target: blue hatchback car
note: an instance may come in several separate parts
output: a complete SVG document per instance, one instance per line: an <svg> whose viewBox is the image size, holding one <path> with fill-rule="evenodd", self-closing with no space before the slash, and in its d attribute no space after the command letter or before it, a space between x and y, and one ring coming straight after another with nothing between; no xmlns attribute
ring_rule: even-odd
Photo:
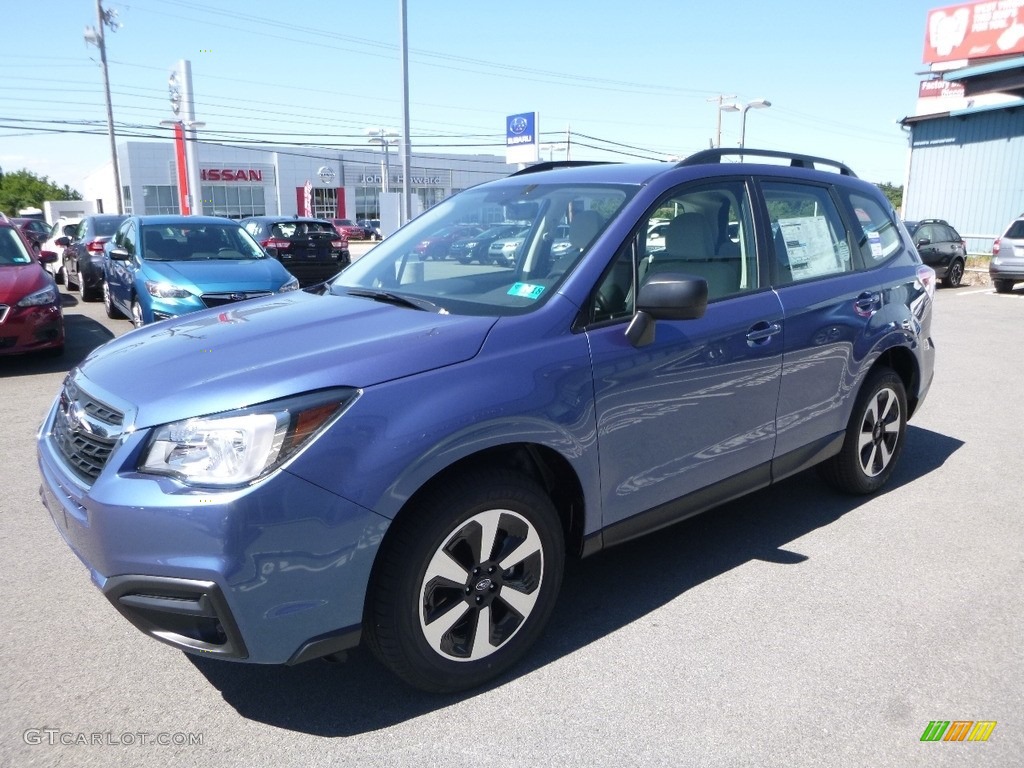
<svg viewBox="0 0 1024 768"><path fill-rule="evenodd" d="M168 216L131 216L122 223L104 248L102 292L107 315L112 318L128 316L136 327L210 307L217 307L241 300L299 289L299 282L277 260L269 256L237 222L222 217Z"/></svg>
<svg viewBox="0 0 1024 768"><path fill-rule="evenodd" d="M676 164L542 164L449 197L397 232L326 284L189 315L111 340L69 373L37 436L42 498L56 526L115 608L143 632L187 652L236 661L291 664L343 651L362 641L399 677L425 690L452 691L477 686L509 669L538 637L555 607L566 558L585 556L720 505L814 466L840 491L866 495L884 486L903 450L907 420L921 407L933 377L932 310L935 282L886 197L843 165L818 158L745 149L738 164L727 150L708 150ZM485 228L509 223L526 231L514 259L497 264L423 259L416 246L431 232L468 223ZM669 222L656 248L647 244L655 222Z"/></svg>

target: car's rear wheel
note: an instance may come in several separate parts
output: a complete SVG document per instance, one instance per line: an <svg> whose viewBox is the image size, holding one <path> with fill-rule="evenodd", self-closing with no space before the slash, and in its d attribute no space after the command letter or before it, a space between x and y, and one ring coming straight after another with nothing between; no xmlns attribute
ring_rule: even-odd
<svg viewBox="0 0 1024 768"><path fill-rule="evenodd" d="M108 318L115 319L119 319L124 318L124 314L113 303L110 291L109 285L105 279L102 285L102 292L105 312Z"/></svg>
<svg viewBox="0 0 1024 768"><path fill-rule="evenodd" d="M964 275L965 267L964 262L957 258L949 267L946 275L943 279L943 285L948 288L955 288L960 286Z"/></svg>
<svg viewBox="0 0 1024 768"><path fill-rule="evenodd" d="M505 470L489 470L438 485L399 519L384 541L371 581L364 624L369 645L381 662L410 684L427 691L448 692L473 688L501 674L519 660L540 634L554 607L565 561L563 533L556 510L544 491L526 476Z"/></svg>
<svg viewBox="0 0 1024 768"><path fill-rule="evenodd" d="M1014 282L1009 280L997 279L992 282L996 292L1003 294L1009 293L1013 291Z"/></svg>
<svg viewBox="0 0 1024 768"><path fill-rule="evenodd" d="M80 289L83 301L88 302L95 302L101 298L101 291L94 286L87 286L85 280L80 277Z"/></svg>
<svg viewBox="0 0 1024 768"><path fill-rule="evenodd" d="M869 375L862 388L849 422L841 451L822 465L822 475L837 488L850 494L870 494L881 488L892 474L903 448L907 416L907 402L904 384L897 374L888 368L881 368Z"/></svg>

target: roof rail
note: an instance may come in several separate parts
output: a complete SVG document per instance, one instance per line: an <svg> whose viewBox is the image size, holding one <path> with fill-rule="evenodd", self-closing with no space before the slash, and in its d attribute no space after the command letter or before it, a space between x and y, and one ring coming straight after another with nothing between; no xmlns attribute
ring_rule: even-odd
<svg viewBox="0 0 1024 768"><path fill-rule="evenodd" d="M683 167L711 163L721 163L723 157L730 156L739 156L772 157L790 160L790 166L813 169L818 163L836 168L840 174L857 178L856 174L846 165L837 161L819 157L780 151L744 148L728 149L715 148L701 151L687 157L678 163L676 167Z"/></svg>
<svg viewBox="0 0 1024 768"><path fill-rule="evenodd" d="M581 161L561 160L559 161L545 161L534 164L514 172L509 176L516 176L562 168L567 168L598 165L613 164L612 162L606 161Z"/></svg>

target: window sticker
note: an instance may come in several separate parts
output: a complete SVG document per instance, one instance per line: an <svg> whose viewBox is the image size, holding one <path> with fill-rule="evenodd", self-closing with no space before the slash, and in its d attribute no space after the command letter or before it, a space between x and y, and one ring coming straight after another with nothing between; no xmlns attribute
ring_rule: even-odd
<svg viewBox="0 0 1024 768"><path fill-rule="evenodd" d="M883 252L880 234L876 231L868 232L868 238L871 255L874 259L879 259L883 257Z"/></svg>
<svg viewBox="0 0 1024 768"><path fill-rule="evenodd" d="M534 300L538 299L545 290L545 286L517 282L508 290L507 294L511 296L515 296L527 298Z"/></svg>
<svg viewBox="0 0 1024 768"><path fill-rule="evenodd" d="M778 224L785 241L791 271L794 279L805 279L844 271L844 267L831 236L827 220L822 216L809 216L779 219Z"/></svg>

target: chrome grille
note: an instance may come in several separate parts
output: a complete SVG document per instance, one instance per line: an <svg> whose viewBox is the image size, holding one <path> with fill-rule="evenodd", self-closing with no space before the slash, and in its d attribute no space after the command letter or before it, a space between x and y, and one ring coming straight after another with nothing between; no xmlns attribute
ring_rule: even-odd
<svg viewBox="0 0 1024 768"><path fill-rule="evenodd" d="M200 297L206 307L211 308L246 300L271 295L271 291L238 291L236 292L212 293L204 294Z"/></svg>
<svg viewBox="0 0 1024 768"><path fill-rule="evenodd" d="M124 417L121 412L92 397L83 391L69 378L62 389L58 408L49 437L72 471L83 480L90 483L96 479L105 465L121 433Z"/></svg>

